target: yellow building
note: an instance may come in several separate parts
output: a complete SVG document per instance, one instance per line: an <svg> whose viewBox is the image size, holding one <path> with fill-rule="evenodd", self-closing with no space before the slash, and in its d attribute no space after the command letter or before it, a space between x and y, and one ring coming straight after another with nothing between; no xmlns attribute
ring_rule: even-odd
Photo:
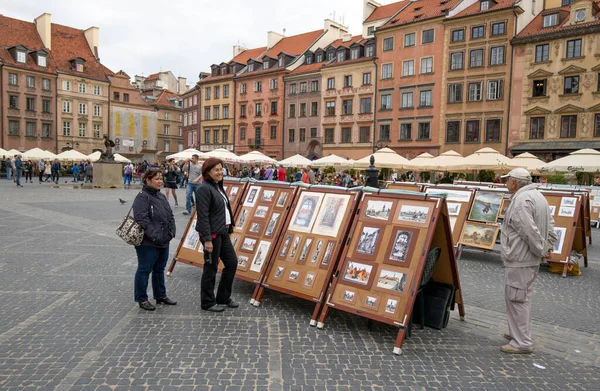
<svg viewBox="0 0 600 391"><path fill-rule="evenodd" d="M555 8L546 9L539 15L513 40L514 50L514 74L512 86L511 115L509 146L513 154L529 152L548 160L563 156L577 149L586 148L600 149L600 20L599 3L591 0L577 0L569 6L558 8L561 4L558 0L546 2Z"/></svg>
<svg viewBox="0 0 600 391"><path fill-rule="evenodd" d="M167 90L163 90L157 98L150 98L146 97L146 101L153 106L157 114L157 122L156 126L157 138L157 146L158 152L155 158L160 161L164 161L166 156L184 150L182 110L182 104L180 96Z"/></svg>

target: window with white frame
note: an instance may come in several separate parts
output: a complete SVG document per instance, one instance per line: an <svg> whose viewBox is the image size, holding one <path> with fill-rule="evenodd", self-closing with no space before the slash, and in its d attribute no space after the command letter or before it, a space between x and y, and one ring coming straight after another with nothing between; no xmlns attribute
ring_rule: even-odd
<svg viewBox="0 0 600 391"><path fill-rule="evenodd" d="M71 121L63 121L63 136L71 136Z"/></svg>
<svg viewBox="0 0 600 391"><path fill-rule="evenodd" d="M86 93L86 84L84 83L79 83L78 85L78 89L79 93Z"/></svg>
<svg viewBox="0 0 600 391"><path fill-rule="evenodd" d="M96 105L93 106L94 116L101 116L101 107L102 106L94 104Z"/></svg>
<svg viewBox="0 0 600 391"><path fill-rule="evenodd" d="M262 90L262 81L255 81L254 84L254 91L257 92L261 92Z"/></svg>
<svg viewBox="0 0 600 391"><path fill-rule="evenodd" d="M163 125L163 134L165 135L169 135L170 131L170 125Z"/></svg>
<svg viewBox="0 0 600 391"><path fill-rule="evenodd" d="M275 90L278 89L278 80L277 78L274 78L270 79L270 88L271 90Z"/></svg>
<svg viewBox="0 0 600 391"><path fill-rule="evenodd" d="M184 117L184 126L187 126L188 124L188 117L187 113Z"/></svg>
<svg viewBox="0 0 600 391"><path fill-rule="evenodd" d="M393 71L392 73L393 66L394 65L390 63L388 64L383 64L382 67L382 79L391 79L392 77Z"/></svg>
<svg viewBox="0 0 600 391"><path fill-rule="evenodd" d="M26 53L23 51L19 51L21 50L17 51L17 62L22 63L26 63Z"/></svg>
<svg viewBox="0 0 600 391"><path fill-rule="evenodd" d="M426 74L433 73L433 57L427 57L421 59L421 74Z"/></svg>
<svg viewBox="0 0 600 391"><path fill-rule="evenodd" d="M169 112L165 112L164 115L164 119L166 120L170 120L170 114Z"/></svg>
<svg viewBox="0 0 600 391"><path fill-rule="evenodd" d="M414 67L414 60L405 60L407 61L403 61L403 72L402 76L413 76L415 72Z"/></svg>
<svg viewBox="0 0 600 391"><path fill-rule="evenodd" d="M490 57L490 65L499 65L504 64L505 60L505 49L504 45L499 47L493 47L491 48Z"/></svg>
<svg viewBox="0 0 600 391"><path fill-rule="evenodd" d="M35 88L35 77L31 76L27 76L26 79L26 86L29 88Z"/></svg>
<svg viewBox="0 0 600 391"><path fill-rule="evenodd" d="M543 16L543 28L552 27L557 25L558 19L558 14L556 13L552 14L546 15Z"/></svg>
<svg viewBox="0 0 600 391"><path fill-rule="evenodd" d="M169 152L170 150L170 142L168 141L164 141L164 147L163 151L165 152Z"/></svg>
<svg viewBox="0 0 600 391"><path fill-rule="evenodd" d="M487 85L487 99L490 100L501 100L503 97L503 88L504 80L500 79L498 80L488 80Z"/></svg>
<svg viewBox="0 0 600 391"><path fill-rule="evenodd" d="M192 122L193 124L197 124L197 113L195 110L192 114Z"/></svg>
<svg viewBox="0 0 600 391"><path fill-rule="evenodd" d="M100 96L101 94L101 87L96 85L95 84L93 92L95 94L93 95Z"/></svg>
<svg viewBox="0 0 600 391"><path fill-rule="evenodd" d="M391 110L392 108L392 98L391 94L382 94L381 97L381 102L380 109L383 110Z"/></svg>
<svg viewBox="0 0 600 391"><path fill-rule="evenodd" d="M18 75L13 73L9 73L9 85L18 85Z"/></svg>
<svg viewBox="0 0 600 391"><path fill-rule="evenodd" d="M247 90L246 83L241 83L240 86L240 94L246 94Z"/></svg>
<svg viewBox="0 0 600 391"><path fill-rule="evenodd" d="M469 101L481 101L482 99L482 82L473 82L468 84L469 96Z"/></svg>
<svg viewBox="0 0 600 391"><path fill-rule="evenodd" d="M402 108L412 108L413 106L413 92L403 92L401 95L402 100L401 105Z"/></svg>
<svg viewBox="0 0 600 391"><path fill-rule="evenodd" d="M101 124L93 124L93 137L97 139L101 138L100 137L101 129Z"/></svg>
<svg viewBox="0 0 600 391"><path fill-rule="evenodd" d="M409 33L404 35L404 47L406 47L415 46L416 40L416 33Z"/></svg>
<svg viewBox="0 0 600 391"><path fill-rule="evenodd" d="M211 112L210 107L205 107L204 112L204 119L206 120L210 120L210 114Z"/></svg>
<svg viewBox="0 0 600 391"><path fill-rule="evenodd" d="M47 65L47 57L44 55L38 55L37 60L38 66L42 67L46 67Z"/></svg>
<svg viewBox="0 0 600 391"><path fill-rule="evenodd" d="M453 83L448 85L448 102L451 103L455 103L462 102L462 83Z"/></svg>
<svg viewBox="0 0 600 391"><path fill-rule="evenodd" d="M64 80L62 83L63 90L68 91L71 89L71 85L70 81Z"/></svg>
<svg viewBox="0 0 600 391"><path fill-rule="evenodd" d="M419 106L422 107L431 107L432 105L432 91L430 90L421 90L420 93Z"/></svg>
<svg viewBox="0 0 600 391"><path fill-rule="evenodd" d="M87 137L87 124L85 123L79 123L79 137Z"/></svg>
<svg viewBox="0 0 600 391"><path fill-rule="evenodd" d="M383 39L383 51L389 51L393 50L394 43L394 39L393 37L390 37Z"/></svg>
<svg viewBox="0 0 600 391"><path fill-rule="evenodd" d="M66 113L71 113L71 103L72 102L64 100L66 101L63 101L63 112Z"/></svg>
<svg viewBox="0 0 600 391"><path fill-rule="evenodd" d="M51 90L51 84L49 79L42 78L42 89L46 91L47 91Z"/></svg>
<svg viewBox="0 0 600 391"><path fill-rule="evenodd" d="M412 123L401 123L400 126L399 136L399 140L403 141L412 140Z"/></svg>

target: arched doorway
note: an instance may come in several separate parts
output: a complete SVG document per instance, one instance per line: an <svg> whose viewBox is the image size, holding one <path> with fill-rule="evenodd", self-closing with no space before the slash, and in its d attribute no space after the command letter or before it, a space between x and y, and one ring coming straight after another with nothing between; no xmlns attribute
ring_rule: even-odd
<svg viewBox="0 0 600 391"><path fill-rule="evenodd" d="M310 160L318 159L322 157L322 144L317 140L312 140L309 144L307 148L306 157Z"/></svg>

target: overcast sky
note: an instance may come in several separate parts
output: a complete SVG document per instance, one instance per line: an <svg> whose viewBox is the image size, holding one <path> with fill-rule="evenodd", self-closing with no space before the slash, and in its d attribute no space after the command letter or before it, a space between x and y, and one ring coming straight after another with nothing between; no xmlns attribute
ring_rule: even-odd
<svg viewBox="0 0 600 391"><path fill-rule="evenodd" d="M176 0L170 1L142 0L0 0L0 13L6 16L33 22L34 18L45 12L52 14L52 22L82 29L94 26L99 27L99 52L102 63L115 72L122 69L132 77L137 74L146 76L161 70L171 70L175 76L187 77L188 83L193 85L197 81L199 71L210 71L209 65L231 60L232 46L238 43L248 48L266 46L267 31L282 32L284 28L288 36L323 28L324 19L333 17L335 11L335 21L344 21L352 34L361 34L363 0L222 0L218 1L196 0ZM381 4L389 4L394 0L383 0Z"/></svg>

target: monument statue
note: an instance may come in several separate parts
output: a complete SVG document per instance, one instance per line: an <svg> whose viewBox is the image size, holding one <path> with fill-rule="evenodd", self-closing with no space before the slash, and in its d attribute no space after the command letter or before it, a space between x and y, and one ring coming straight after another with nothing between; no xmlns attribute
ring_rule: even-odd
<svg viewBox="0 0 600 391"><path fill-rule="evenodd" d="M106 148L106 149L103 153L102 151L100 158L97 162L108 163L115 163L115 160L113 152L113 147L115 147L115 143L107 137L109 136L105 134L103 137L104 139L104 144Z"/></svg>

